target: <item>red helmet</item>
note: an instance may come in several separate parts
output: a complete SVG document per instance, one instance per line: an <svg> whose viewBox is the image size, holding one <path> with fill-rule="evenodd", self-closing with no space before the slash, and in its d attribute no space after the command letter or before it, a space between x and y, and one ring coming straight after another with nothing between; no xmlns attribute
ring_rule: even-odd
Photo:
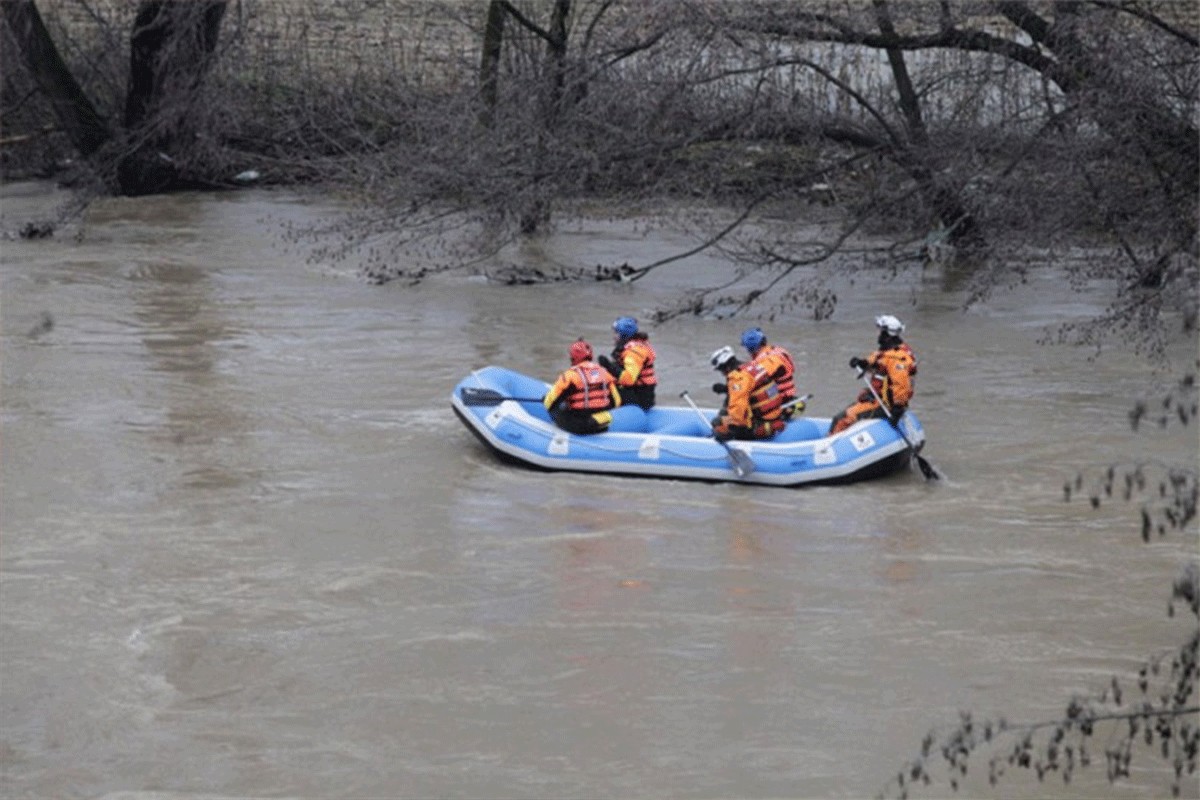
<svg viewBox="0 0 1200 800"><path fill-rule="evenodd" d="M576 364L589 359L593 358L593 350L590 344L581 338L570 346L569 351L569 356L572 364Z"/></svg>

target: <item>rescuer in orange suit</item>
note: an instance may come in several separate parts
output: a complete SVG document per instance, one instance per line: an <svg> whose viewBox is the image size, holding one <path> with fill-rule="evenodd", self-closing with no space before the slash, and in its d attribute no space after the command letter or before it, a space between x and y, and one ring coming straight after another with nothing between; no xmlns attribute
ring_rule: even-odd
<svg viewBox="0 0 1200 800"><path fill-rule="evenodd" d="M860 419L889 418L894 425L906 409L914 393L918 367L915 355L910 346L901 339L900 335L904 330L904 325L893 315L883 315L876 318L876 324L879 329L878 349L866 358L852 357L849 362L851 367L863 371L871 371L871 385L887 408L882 407L869 390L863 388L855 402L833 418L829 435L841 432Z"/></svg>
<svg viewBox="0 0 1200 800"><path fill-rule="evenodd" d="M782 397L772 375L761 366L751 362L743 364L736 357L731 347L725 346L714 352L711 357L712 366L725 376L726 403L713 425L714 436L721 441L732 439L768 439L786 428L786 423L782 417Z"/></svg>
<svg viewBox="0 0 1200 800"><path fill-rule="evenodd" d="M593 360L593 349L589 343L581 338L569 347L571 367L561 373L542 401L554 421L561 428L574 434L591 434L605 432L612 420L611 409L621 406L621 398L612 375L603 367Z"/></svg>
<svg viewBox="0 0 1200 800"><path fill-rule="evenodd" d="M788 351L782 347L768 342L766 335L760 327L753 327L744 331L740 341L750 356L752 361L765 369L774 379L784 405L783 419L790 419L796 410L803 411L804 406L787 406L789 402L796 399L796 391L794 379L795 371L794 360Z"/></svg>

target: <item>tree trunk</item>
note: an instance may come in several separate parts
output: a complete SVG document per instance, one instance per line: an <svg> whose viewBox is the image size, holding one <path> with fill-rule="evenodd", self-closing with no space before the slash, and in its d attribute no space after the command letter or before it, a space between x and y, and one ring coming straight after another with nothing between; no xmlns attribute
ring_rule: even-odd
<svg viewBox="0 0 1200 800"><path fill-rule="evenodd" d="M22 58L34 81L50 102L59 123L81 156L86 160L113 139L113 134L62 59L33 0L2 0L0 8L18 44Z"/></svg>
<svg viewBox="0 0 1200 800"><path fill-rule="evenodd" d="M552 127L560 113L566 73L567 31L567 21L570 14L571 0L556 0L553 11L547 43L547 52L550 70L550 91L547 112L547 127Z"/></svg>
<svg viewBox="0 0 1200 800"><path fill-rule="evenodd" d="M186 149L195 94L212 61L228 0L141 0L131 33L129 86L126 98L125 119L128 149L118 164L118 182L123 193L132 196L161 192L177 186L181 179L174 152L181 143Z"/></svg>
<svg viewBox="0 0 1200 800"><path fill-rule="evenodd" d="M484 127L490 128L494 122L495 112L498 99L498 79L499 65L502 49L504 26L506 12L502 0L490 0L488 7L483 39L479 81L482 107L479 117L480 124Z"/></svg>
<svg viewBox="0 0 1200 800"><path fill-rule="evenodd" d="M542 126L538 133L535 150L537 162L543 162L547 138L552 136L562 110L563 89L565 84L567 41L567 21L570 14L571 0L555 0L550 23L545 36L549 74L544 96ZM539 179L534 179L534 197L523 211L520 218L520 230L526 234L533 234L547 226L551 216L551 202L548 195L543 193L544 182Z"/></svg>
<svg viewBox="0 0 1200 800"><path fill-rule="evenodd" d="M959 197L940 182L930 169L923 154L928 151L929 141L921 111L920 100L911 81L903 51L898 48L887 48L886 52L896 85L908 141L896 143L901 150L898 159L921 188L921 193L934 210L945 229L948 243L961 246L974 247L982 244L982 238L972 215L963 205ZM896 31L889 15L886 0L875 0L874 5L878 27L886 37L896 37Z"/></svg>

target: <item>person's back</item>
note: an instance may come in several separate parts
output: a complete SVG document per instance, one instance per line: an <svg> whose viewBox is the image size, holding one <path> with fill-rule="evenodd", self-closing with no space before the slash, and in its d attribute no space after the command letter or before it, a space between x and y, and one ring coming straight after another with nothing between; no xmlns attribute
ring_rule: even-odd
<svg viewBox="0 0 1200 800"><path fill-rule="evenodd" d="M578 434L592 434L606 431L612 420L610 409L621 406L621 399L612 376L604 367L592 360L593 354L591 346L581 338L570 346L569 353L571 367L561 373L543 399L543 404L557 425L567 431Z"/></svg>
<svg viewBox="0 0 1200 800"><path fill-rule="evenodd" d="M908 344L898 340L889 347L876 351L868 361L873 367L876 374L873 378L873 385L883 401L892 409L905 409L915 393L915 376L917 372L917 364L914 352ZM879 384L874 383L877 378Z"/></svg>
<svg viewBox="0 0 1200 800"><path fill-rule="evenodd" d="M760 366L772 376L782 398L785 405L796 398L794 359L788 351L782 347L769 342L761 328L755 327L743 332L741 342L751 357L751 362ZM794 407L788 406L784 411L784 416L790 418Z"/></svg>
<svg viewBox="0 0 1200 800"><path fill-rule="evenodd" d="M599 361L615 379L623 403L637 405L647 411L655 405L656 386L658 381L655 367L656 355L647 334L639 330L636 319L629 317L619 317L612 325L614 333L614 347L611 360L601 355Z"/></svg>

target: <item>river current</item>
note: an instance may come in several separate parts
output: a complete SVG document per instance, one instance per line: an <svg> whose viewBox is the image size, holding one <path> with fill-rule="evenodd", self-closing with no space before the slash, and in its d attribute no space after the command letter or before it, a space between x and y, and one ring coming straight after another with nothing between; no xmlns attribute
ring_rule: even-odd
<svg viewBox="0 0 1200 800"><path fill-rule="evenodd" d="M1099 312L1105 287L1075 293L1053 269L971 311L933 275L843 291L833 319L817 323L799 313L764 327L797 358L799 390L815 393L810 413L831 416L859 389L846 360L872 348L876 313L901 316L921 364L916 402L940 483L911 472L868 484L799 490L530 472L497 462L453 416L448 393L469 370L495 363L552 380L578 334L605 350L614 316L648 314L691 282L729 269L714 256L696 257L635 284L501 286L454 272L413 287L367 285L348 267L314 263L282 244L278 226L331 213L320 201L258 189L239 193L104 200L49 240L0 242L0 334L0 796L8 798L797 798L874 796L935 729L951 729L962 710L1023 723L1057 717L1073 693L1096 691L1182 641L1193 618L1165 614L1171 578L1196 549L1195 530L1141 543L1137 504L1064 502L1062 485L1086 469L1085 495L1107 463L1197 463L1195 430L1127 425L1127 412L1161 376L1136 352L1039 345L1045 325ZM579 221L506 256L551 266L652 262L693 244L627 220ZM736 340L749 321L685 318L647 328L658 353L662 403L684 390L708 397L708 353ZM1150 752L1138 757L1132 779L1108 785L1098 736L1097 763L1070 783L1011 773L993 794L1008 797L1161 797L1169 791L1168 769ZM47 183L0 188L2 228L10 233L63 198ZM987 795L986 756L976 756L965 796ZM1175 363L1194 364L1197 344L1182 342ZM928 796L953 794L943 781Z"/></svg>

